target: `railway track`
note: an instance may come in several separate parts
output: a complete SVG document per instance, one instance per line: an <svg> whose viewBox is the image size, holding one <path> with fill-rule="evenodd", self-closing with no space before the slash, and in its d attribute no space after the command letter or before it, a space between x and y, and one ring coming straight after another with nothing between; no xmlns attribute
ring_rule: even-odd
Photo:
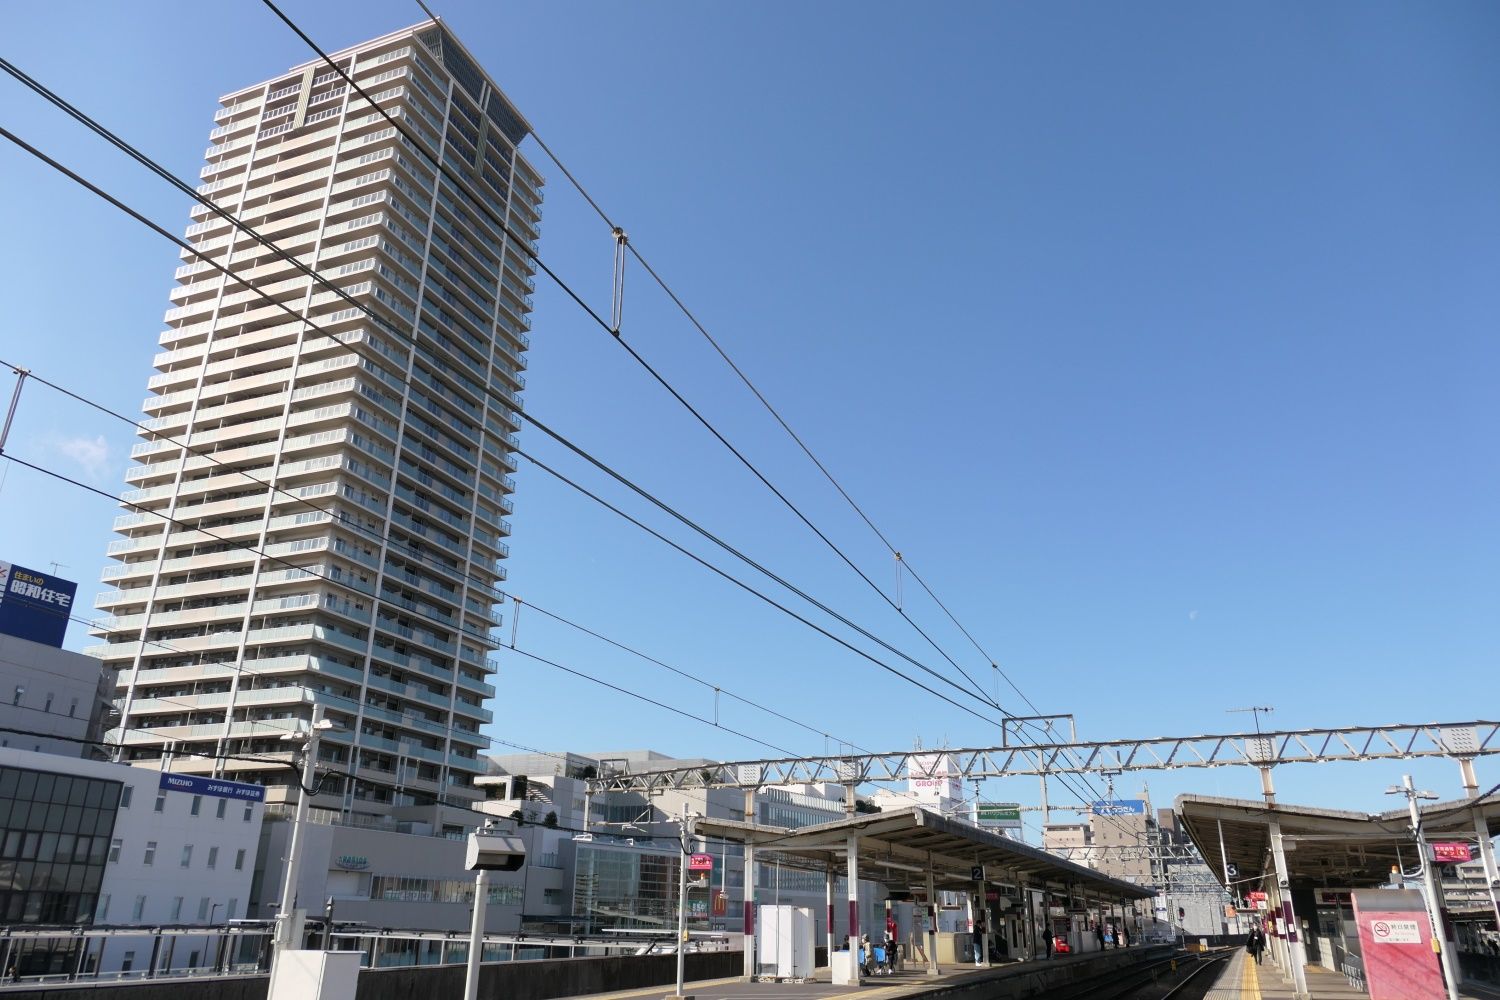
<svg viewBox="0 0 1500 1000"><path fill-rule="evenodd" d="M1179 1000L1187 995L1187 988L1195 984L1202 973L1228 959L1237 949L1230 947L1205 953L1179 952L1171 957L1112 972L1094 976L1047 991L1044 995L1045 1000L1123 1000L1141 993L1153 1000ZM1169 980L1170 988L1164 993L1144 994L1148 987L1165 985Z"/></svg>

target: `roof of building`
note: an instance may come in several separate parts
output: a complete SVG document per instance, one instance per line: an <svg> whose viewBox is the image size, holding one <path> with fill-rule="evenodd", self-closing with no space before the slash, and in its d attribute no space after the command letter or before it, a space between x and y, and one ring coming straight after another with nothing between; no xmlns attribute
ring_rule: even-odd
<svg viewBox="0 0 1500 1000"><path fill-rule="evenodd" d="M859 837L859 877L899 887L919 881L930 866L938 888L970 887L972 866L985 865L991 882L1024 875L1031 884L1076 885L1107 901L1126 901L1154 896L1154 890L1114 878L987 829L960 820L947 818L916 805L902 809L854 816L832 822L792 829L719 819L699 819L698 833L747 843L783 855L830 864L842 855L850 834Z"/></svg>
<svg viewBox="0 0 1500 1000"><path fill-rule="evenodd" d="M1403 807L1376 814L1299 805L1270 805L1262 801L1182 794L1174 804L1187 833L1220 881L1224 882L1224 860L1237 868L1237 879L1254 889L1254 881L1272 872L1270 826L1273 821L1280 823L1289 878L1293 883L1348 887L1383 885L1394 865L1412 866L1416 860L1414 839L1409 830L1409 811ZM1492 837L1500 828L1500 799L1476 805L1468 799L1431 805L1422 809L1424 833L1429 839L1476 840L1472 809L1479 808Z"/></svg>

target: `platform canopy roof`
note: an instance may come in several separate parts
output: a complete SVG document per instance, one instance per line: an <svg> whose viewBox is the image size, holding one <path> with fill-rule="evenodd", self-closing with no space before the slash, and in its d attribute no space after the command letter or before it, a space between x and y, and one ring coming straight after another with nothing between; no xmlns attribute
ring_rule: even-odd
<svg viewBox="0 0 1500 1000"><path fill-rule="evenodd" d="M849 835L858 836L858 876L894 888L923 887L927 870L932 870L936 888L959 889L972 887L972 867L983 864L987 882L1013 884L1018 876L1025 876L1029 885L1057 890L1071 885L1085 891L1090 898L1113 903L1153 897L1154 889L1114 878L968 822L944 817L919 805L793 829L720 819L699 819L698 833L740 842L786 857L801 859L820 868L832 863L842 870Z"/></svg>
<svg viewBox="0 0 1500 1000"><path fill-rule="evenodd" d="M1413 868L1417 860L1415 841L1409 829L1409 811L1404 807L1375 814L1298 805L1269 805L1263 801L1190 795L1178 796L1174 805L1183 827L1221 883L1225 880L1220 843L1229 863L1236 866L1239 891L1262 889L1257 880L1275 873L1270 854L1270 824L1276 820L1281 826L1289 879L1294 886L1369 887L1387 882L1393 864ZM1477 841L1471 800L1433 804L1422 809L1424 834L1429 841ZM1500 800L1490 800L1478 805L1491 836L1500 831Z"/></svg>

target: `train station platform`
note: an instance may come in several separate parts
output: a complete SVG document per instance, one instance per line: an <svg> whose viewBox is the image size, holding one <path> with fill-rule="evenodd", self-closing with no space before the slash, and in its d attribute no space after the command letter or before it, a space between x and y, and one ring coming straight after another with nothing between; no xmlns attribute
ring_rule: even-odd
<svg viewBox="0 0 1500 1000"><path fill-rule="evenodd" d="M1268 958L1258 966L1247 952L1239 949L1226 965L1202 1000L1295 1000L1294 986ZM1345 977L1318 966L1306 966L1305 973L1311 1000L1351 1000L1368 997L1368 993L1350 984ZM1460 988L1460 996L1466 1000L1500 1000L1500 991L1470 984Z"/></svg>

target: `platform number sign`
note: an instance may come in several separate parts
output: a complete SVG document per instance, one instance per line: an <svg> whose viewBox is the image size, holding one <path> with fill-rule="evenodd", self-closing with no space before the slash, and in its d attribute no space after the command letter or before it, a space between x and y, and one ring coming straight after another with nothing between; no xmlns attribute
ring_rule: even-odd
<svg viewBox="0 0 1500 1000"><path fill-rule="evenodd" d="M985 868L981 865L971 866L971 880L975 882L983 882L985 879Z"/></svg>
<svg viewBox="0 0 1500 1000"><path fill-rule="evenodd" d="M1225 865L1226 876L1230 879L1238 878L1239 872L1237 865L1230 863Z"/></svg>

